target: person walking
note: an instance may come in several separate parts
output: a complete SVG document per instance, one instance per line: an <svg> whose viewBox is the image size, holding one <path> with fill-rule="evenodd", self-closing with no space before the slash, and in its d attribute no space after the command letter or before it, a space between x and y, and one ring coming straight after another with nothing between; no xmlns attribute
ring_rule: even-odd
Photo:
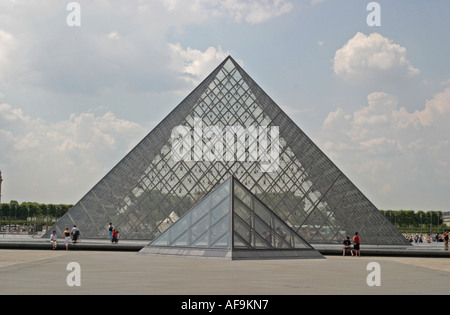
<svg viewBox="0 0 450 315"><path fill-rule="evenodd" d="M65 243L66 250L70 249L69 248L69 244L71 237L71 233L68 228L69 227L65 227L65 229L63 233L63 235Z"/></svg>
<svg viewBox="0 0 450 315"><path fill-rule="evenodd" d="M355 232L355 236L353 237L353 241L354 245L353 249L355 252L355 256L360 256L360 243L361 241L359 235L358 237L358 232Z"/></svg>

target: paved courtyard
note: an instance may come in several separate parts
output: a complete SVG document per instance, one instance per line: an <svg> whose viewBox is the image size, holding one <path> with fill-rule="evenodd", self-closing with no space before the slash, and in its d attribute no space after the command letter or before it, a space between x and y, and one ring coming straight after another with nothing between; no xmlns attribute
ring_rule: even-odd
<svg viewBox="0 0 450 315"><path fill-rule="evenodd" d="M367 295L390 294L424 295L433 294L450 294L450 260L446 258L378 257L325 256L325 259L244 261L139 255L135 252L65 251L0 249L0 294L59 294L66 295L81 294L94 295L101 294L176 295L306 295L324 294L338 295L361 294ZM380 286L368 286L367 277L374 271L366 269L371 262L378 262ZM67 280L75 269L66 270L70 262L78 262L80 286L69 286Z"/></svg>

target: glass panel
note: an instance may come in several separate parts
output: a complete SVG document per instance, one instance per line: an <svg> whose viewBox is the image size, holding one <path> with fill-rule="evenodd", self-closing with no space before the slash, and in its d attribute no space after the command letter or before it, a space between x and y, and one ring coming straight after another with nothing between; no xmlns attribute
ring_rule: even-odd
<svg viewBox="0 0 450 315"><path fill-rule="evenodd" d="M172 246L177 246L184 247L188 246L188 234L186 231L184 234L179 237L176 241L172 243Z"/></svg>
<svg viewBox="0 0 450 315"><path fill-rule="evenodd" d="M222 184L214 193L211 197L211 203L212 207L213 207L218 204L224 199L228 197L229 197L229 183L227 180L227 183Z"/></svg>
<svg viewBox="0 0 450 315"><path fill-rule="evenodd" d="M225 216L229 214L229 204L228 200L230 199L226 199L219 205L213 209L211 211L211 226L215 224L216 224L217 221L221 219Z"/></svg>
<svg viewBox="0 0 450 315"><path fill-rule="evenodd" d="M212 244L212 247L217 248L230 248L229 241L229 234L225 234L222 238L217 241L216 243Z"/></svg>
<svg viewBox="0 0 450 315"><path fill-rule="evenodd" d="M267 246L272 245L273 245L273 232L270 227L268 225L257 218L256 217L254 222L255 224L254 230L255 228L255 232L260 239L263 239Z"/></svg>
<svg viewBox="0 0 450 315"><path fill-rule="evenodd" d="M191 246L196 247L209 247L208 240L208 233L203 234L198 240L193 243L191 243Z"/></svg>
<svg viewBox="0 0 450 315"><path fill-rule="evenodd" d="M193 226L191 226L190 230L191 236L190 234L191 241L190 239L189 245L196 242L197 238L198 238L203 234L207 234L207 233L209 226L208 227L209 221L209 216L204 216L200 221Z"/></svg>
<svg viewBox="0 0 450 315"><path fill-rule="evenodd" d="M235 233L234 236L234 241L233 239L234 244L233 246L238 249L251 248L250 244L249 246L247 240L244 240L240 235L240 234Z"/></svg>
<svg viewBox="0 0 450 315"><path fill-rule="evenodd" d="M229 218L227 215L224 219L210 229L210 247L224 247L225 243L225 237L226 239L226 247L229 247Z"/></svg>
<svg viewBox="0 0 450 315"><path fill-rule="evenodd" d="M310 245L308 244L297 235L293 233L292 234L293 241L294 243L294 247L297 248L310 248Z"/></svg>
<svg viewBox="0 0 450 315"><path fill-rule="evenodd" d="M161 246L167 246L168 244L168 233L166 233L157 238L153 244L152 242L152 245Z"/></svg>
<svg viewBox="0 0 450 315"><path fill-rule="evenodd" d="M185 216L179 220L170 230L169 237L169 244L172 245L173 245L173 243L181 234L187 230L188 226L189 216Z"/></svg>
<svg viewBox="0 0 450 315"><path fill-rule="evenodd" d="M208 198L204 200L190 211L191 220L191 224L194 224L201 218L206 214L209 212L210 202L210 198Z"/></svg>
<svg viewBox="0 0 450 315"><path fill-rule="evenodd" d="M278 227L276 223L275 231L276 235L276 242L275 246L278 247L291 247L290 240L290 236L291 232L286 230L287 229L283 227L285 226L278 225Z"/></svg>
<svg viewBox="0 0 450 315"><path fill-rule="evenodd" d="M287 242L286 237L281 236L278 234L277 233L274 237L275 242L274 246L277 248L290 248L291 246ZM287 234L286 235L287 237Z"/></svg>
<svg viewBox="0 0 450 315"><path fill-rule="evenodd" d="M236 198L237 198L245 204L248 208L252 208L252 200L250 195L239 186L241 185L234 185L234 194Z"/></svg>
<svg viewBox="0 0 450 315"><path fill-rule="evenodd" d="M245 222L250 226L251 224L251 216L249 211L239 200L235 200L234 205L234 213L237 215Z"/></svg>
<svg viewBox="0 0 450 315"><path fill-rule="evenodd" d="M265 239L259 235L255 235L255 241L254 248L259 249L266 249L270 248L269 237L265 236L268 239Z"/></svg>
<svg viewBox="0 0 450 315"><path fill-rule="evenodd" d="M255 202L255 209L254 207L255 214L267 224L270 226L271 224L272 215L268 209L259 202Z"/></svg>
<svg viewBox="0 0 450 315"><path fill-rule="evenodd" d="M252 240L252 232L250 227L246 224L239 218L235 216L234 217L234 247L240 247L251 248Z"/></svg>

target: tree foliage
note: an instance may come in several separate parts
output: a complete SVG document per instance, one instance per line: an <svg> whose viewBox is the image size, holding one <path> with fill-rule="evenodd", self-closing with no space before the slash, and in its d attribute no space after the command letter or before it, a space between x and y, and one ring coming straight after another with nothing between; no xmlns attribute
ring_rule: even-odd
<svg viewBox="0 0 450 315"><path fill-rule="evenodd" d="M27 220L27 218L58 218L65 214L73 205L61 204L42 204L34 202L24 202L20 204L16 201L13 200L9 203L2 203L0 206L0 218L4 220L10 219L21 220Z"/></svg>
<svg viewBox="0 0 450 315"><path fill-rule="evenodd" d="M398 227L408 227L433 226L441 226L443 223L443 215L442 211L424 211L402 210L380 210L391 223Z"/></svg>

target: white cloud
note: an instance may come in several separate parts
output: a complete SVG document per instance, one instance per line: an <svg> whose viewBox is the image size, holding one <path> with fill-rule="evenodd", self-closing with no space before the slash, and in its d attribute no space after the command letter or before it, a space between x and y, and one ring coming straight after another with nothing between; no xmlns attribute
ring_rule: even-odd
<svg viewBox="0 0 450 315"><path fill-rule="evenodd" d="M448 115L450 112L450 86L443 91L439 93L434 96L434 98L426 102L425 108L422 110L417 110L413 113L409 113L405 108L402 108L398 111L394 113L394 117L398 126L402 128L406 128L412 125L416 127L422 127L431 126L436 119L440 119L444 115Z"/></svg>
<svg viewBox="0 0 450 315"><path fill-rule="evenodd" d="M208 47L204 52L197 49L193 49L189 47L185 49L180 44L169 44L172 58L172 65L173 69L183 69L179 76L185 80L197 84L202 80L216 68L218 64L222 62L230 53L226 51L223 51L222 47L214 48L216 47Z"/></svg>
<svg viewBox="0 0 450 315"><path fill-rule="evenodd" d="M107 91L121 90L142 93L169 93L190 90L193 82L197 83L225 58L229 52L218 45L206 49L193 46L180 48L177 42L177 36L184 33L187 25L204 25L219 18L234 23L260 23L289 12L293 7L292 1L284 0L189 0L161 0L146 2L116 2L113 7L108 1L90 2L80 2L82 26L77 28L67 26L64 19L68 13L63 6L58 6L55 1L46 4L20 3L13 7L0 5L3 11L1 16L13 16L17 18L0 19L0 87L11 96L19 87L25 93L29 91L61 95L81 95L96 97Z"/></svg>
<svg viewBox="0 0 450 315"><path fill-rule="evenodd" d="M387 82L395 82L400 79L413 78L421 72L407 59L407 52L405 48L395 43L391 40L377 33L373 33L368 36L359 32L342 47L336 51L334 59L334 71L338 76L351 83L366 84L383 84Z"/></svg>
<svg viewBox="0 0 450 315"><path fill-rule="evenodd" d="M40 119L34 119L24 114L22 110L3 103L0 107L0 135L1 139L0 154L0 168L3 172L5 179L3 194L5 198L17 199L13 194L20 194L28 197L29 201L48 202L75 202L89 189L88 185L93 185L113 167L112 163L117 162L135 145L144 137L147 131L141 126L135 123L121 119L109 112L101 116L97 116L92 113L84 113L77 115L71 115L69 119L50 124ZM42 200L41 195L51 199Z"/></svg>
<svg viewBox="0 0 450 315"><path fill-rule="evenodd" d="M325 152L348 174L351 179L357 179L363 187L367 188L367 192L371 192L376 205L377 197L383 196L384 204L379 206L384 208L397 207L416 209L429 209L428 205L421 203L434 197L441 198L443 193L450 188L450 172L448 158L450 154L450 145L449 141L450 125L450 87L436 94L432 99L426 101L422 109L410 112L404 107L399 105L398 99L393 95L382 92L371 93L367 98L367 105L351 113L346 113L343 109L339 108L329 114L323 122L321 140ZM411 195L411 191L424 193ZM435 184L440 182L439 189ZM442 200L436 203L445 204ZM428 198L423 197L426 193Z"/></svg>
<svg viewBox="0 0 450 315"><path fill-rule="evenodd" d="M163 1L168 10L173 12L179 10L196 14L202 19L213 18L221 18L230 19L238 23L245 22L251 24L261 23L289 12L293 9L293 5L290 1L284 0L198 0L192 1L176 0Z"/></svg>
<svg viewBox="0 0 450 315"><path fill-rule="evenodd" d="M16 46L16 42L15 38L11 34L0 29L0 79L5 78L6 80L7 76L5 72L6 72L6 68L10 62L10 58Z"/></svg>
<svg viewBox="0 0 450 315"><path fill-rule="evenodd" d="M186 25L200 25L215 19L215 15L236 22L241 13L243 20L254 22L261 21L286 11L286 1L273 0L269 1L215 1L211 2L202 0L184 1L174 1L128 2L116 2L114 6L104 1L85 3L81 2L82 26L77 28L70 27L65 24L65 18L68 12L54 2L43 4L31 3L19 4L13 8L2 6L2 16L12 16L16 18L0 19L0 84L3 90L16 91L18 86L24 90L34 89L50 93L69 94L98 95L104 91L120 88L144 93L176 91L187 88L186 81L177 79L180 71L173 66L168 37L178 31L182 34ZM192 63L186 71L193 75L203 74L202 65ZM207 51L203 61L208 62L206 58L211 51ZM216 51L217 56L222 53L220 47Z"/></svg>
<svg viewBox="0 0 450 315"><path fill-rule="evenodd" d="M4 31L5 30L0 30L0 61L8 55L7 47L12 46L14 42L14 37L10 34Z"/></svg>
<svg viewBox="0 0 450 315"><path fill-rule="evenodd" d="M107 39L116 40L120 39L120 35L117 32L113 31L114 32L110 32L107 37L109 38Z"/></svg>

